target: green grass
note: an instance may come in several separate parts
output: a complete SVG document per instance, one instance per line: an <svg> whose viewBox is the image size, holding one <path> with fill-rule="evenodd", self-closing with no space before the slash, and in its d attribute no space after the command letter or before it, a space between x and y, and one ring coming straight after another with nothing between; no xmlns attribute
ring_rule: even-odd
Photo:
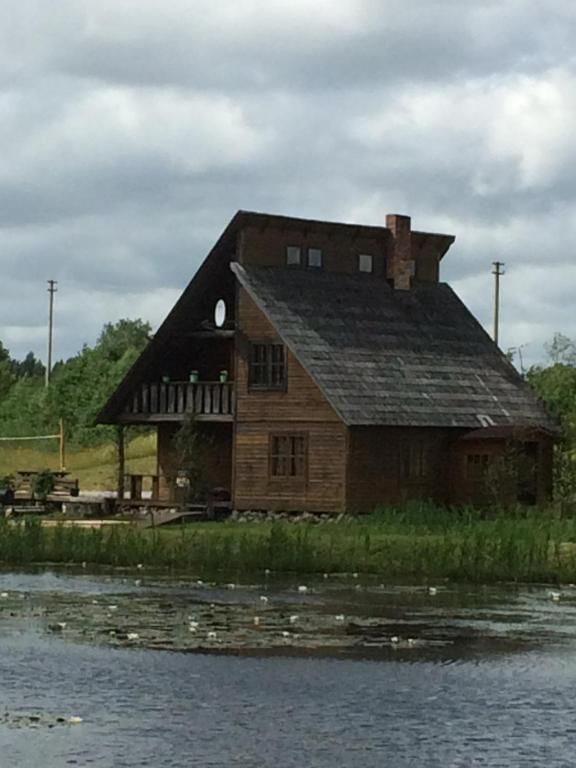
<svg viewBox="0 0 576 768"><path fill-rule="evenodd" d="M547 582L576 582L576 520L555 520L541 513L525 519L509 515L487 520L469 509L464 514L423 505L406 510L390 510L367 517L331 524L292 523L283 521L267 523L211 523L156 530L144 530L129 526L89 530L74 528L43 529L38 522L16 525L0 522L0 560L9 563L55 562L131 566L141 563L153 567L180 569L214 576L220 571L252 572L268 568L274 571L312 573L335 572L356 572L394 579L429 581L444 579L484 583L500 581Z"/></svg>
<svg viewBox="0 0 576 768"><path fill-rule="evenodd" d="M68 450L66 457L66 467L72 476L79 479L81 490L106 490L115 488L117 468L115 449L113 443L94 447ZM54 441L41 448L35 443L0 443L0 477L23 470L59 469L58 443ZM156 436L152 434L137 437L128 444L126 450L126 472L133 473L151 474L156 472Z"/></svg>

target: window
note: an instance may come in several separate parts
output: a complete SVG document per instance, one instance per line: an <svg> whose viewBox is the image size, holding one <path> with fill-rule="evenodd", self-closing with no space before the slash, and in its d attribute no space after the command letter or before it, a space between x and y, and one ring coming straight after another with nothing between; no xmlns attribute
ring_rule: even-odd
<svg viewBox="0 0 576 768"><path fill-rule="evenodd" d="M275 478L297 478L304 479L306 475L306 460L307 456L306 447L306 439L304 435L297 434L270 435L270 477Z"/></svg>
<svg viewBox="0 0 576 768"><path fill-rule="evenodd" d="M285 387L286 372L284 347L282 344L264 343L253 343L251 347L250 369L249 382L251 387L265 389L281 389Z"/></svg>
<svg viewBox="0 0 576 768"><path fill-rule="evenodd" d="M404 478L411 479L421 479L427 477L429 473L429 456L427 446L423 443L412 443L404 447L401 457L401 473Z"/></svg>
<svg viewBox="0 0 576 768"><path fill-rule="evenodd" d="M286 249L286 262L288 266L297 266L301 265L301 258L302 252L300 247L296 246L288 246Z"/></svg>
<svg viewBox="0 0 576 768"><path fill-rule="evenodd" d="M322 250L317 248L309 248L307 251L307 263L308 267L315 268L322 268Z"/></svg>
<svg viewBox="0 0 576 768"><path fill-rule="evenodd" d="M358 268L360 272L368 273L372 273L373 269L373 256L370 254L359 254L358 261Z"/></svg>
<svg viewBox="0 0 576 768"><path fill-rule="evenodd" d="M490 458L488 454L468 454L466 457L466 478L473 481L479 481L483 479L489 464Z"/></svg>

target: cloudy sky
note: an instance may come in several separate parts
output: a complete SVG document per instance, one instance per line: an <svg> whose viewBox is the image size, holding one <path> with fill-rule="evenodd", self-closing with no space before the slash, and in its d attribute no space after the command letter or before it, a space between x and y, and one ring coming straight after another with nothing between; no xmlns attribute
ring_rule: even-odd
<svg viewBox="0 0 576 768"><path fill-rule="evenodd" d="M456 234L456 242L444 261L443 274L486 326L490 326L493 259L507 262L502 289L502 348L521 347L526 362L541 358L543 345L557 330L576 338L576 140L576 8L571 0L149 0L4 0L0 34L0 133L4 152L0 169L0 263L2 270L0 337L16 357L31 349L45 358L47 302L46 279L57 279L56 357L68 356L95 339L104 321L141 316L157 326L237 208L381 225L387 212L411 214L415 228Z"/></svg>

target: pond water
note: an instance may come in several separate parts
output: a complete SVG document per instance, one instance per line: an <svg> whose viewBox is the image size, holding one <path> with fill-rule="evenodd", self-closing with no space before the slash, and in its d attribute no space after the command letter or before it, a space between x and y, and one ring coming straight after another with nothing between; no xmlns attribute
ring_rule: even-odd
<svg viewBox="0 0 576 768"><path fill-rule="evenodd" d="M516 587L394 586L335 576L319 580L261 578L260 583L219 585L153 576L143 571L96 574L66 572L0 573L0 765L4 768L83 766L225 767L324 768L373 767L573 766L576 725L576 588Z"/></svg>

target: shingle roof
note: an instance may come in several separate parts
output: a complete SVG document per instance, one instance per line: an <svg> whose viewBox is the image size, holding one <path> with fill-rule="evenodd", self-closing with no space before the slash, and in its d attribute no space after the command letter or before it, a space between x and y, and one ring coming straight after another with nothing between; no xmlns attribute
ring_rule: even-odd
<svg viewBox="0 0 576 768"><path fill-rule="evenodd" d="M277 332L319 386L347 425L386 425L476 428L489 425L537 425L556 431L556 425L536 396L447 284L421 285L409 291L395 291L386 283L367 275L318 272L257 267L232 263L232 268L242 285L276 328Z"/></svg>

